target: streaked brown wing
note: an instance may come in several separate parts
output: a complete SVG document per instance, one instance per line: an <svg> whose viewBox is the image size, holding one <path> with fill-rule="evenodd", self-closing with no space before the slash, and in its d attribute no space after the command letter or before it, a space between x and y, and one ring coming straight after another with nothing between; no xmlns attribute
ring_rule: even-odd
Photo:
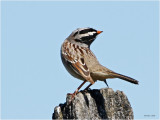
<svg viewBox="0 0 160 120"><path fill-rule="evenodd" d="M67 60L70 64L71 62L72 68L73 70L74 68L74 71L78 72L84 79L88 81L92 84L94 84L94 82L90 75L89 69L88 68L86 64L85 63L83 58L75 59L72 57L70 57L72 56L66 53L62 53L62 54L66 61Z"/></svg>

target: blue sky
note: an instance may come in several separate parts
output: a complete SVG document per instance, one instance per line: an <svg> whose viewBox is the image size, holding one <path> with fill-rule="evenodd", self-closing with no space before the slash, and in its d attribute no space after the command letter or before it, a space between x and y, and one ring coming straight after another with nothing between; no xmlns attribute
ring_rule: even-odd
<svg viewBox="0 0 160 120"><path fill-rule="evenodd" d="M134 78L139 81L139 85L135 85L118 79L107 79L109 85L114 91L118 90L123 91L127 96L133 109L135 119L152 119L159 118L159 82L158 73L159 65L158 40L159 24L158 1L141 2L137 1L129 2L125 1L113 2L108 1L94 2L60 2L56 1L44 2L3 2L1 4L1 35L2 33L1 42L1 63L2 67L1 86L2 118L9 119L9 118L16 119L50 119L54 110L54 107L61 103L65 103L66 94L74 92L75 90L82 82L71 76L65 69L61 61L60 54L60 47L63 42L74 29L81 27L92 27L98 30L102 30L104 32L99 35L90 48L95 54L101 64L114 71ZM95 89L99 89L107 86L102 82L97 82L90 88ZM82 89L88 85L88 82Z"/></svg>

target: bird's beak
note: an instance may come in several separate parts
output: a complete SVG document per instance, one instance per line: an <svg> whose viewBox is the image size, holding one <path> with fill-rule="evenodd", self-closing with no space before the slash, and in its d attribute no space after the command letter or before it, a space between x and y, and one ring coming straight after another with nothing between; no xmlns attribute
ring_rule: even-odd
<svg viewBox="0 0 160 120"><path fill-rule="evenodd" d="M97 31L97 34L99 34L103 32L104 31Z"/></svg>

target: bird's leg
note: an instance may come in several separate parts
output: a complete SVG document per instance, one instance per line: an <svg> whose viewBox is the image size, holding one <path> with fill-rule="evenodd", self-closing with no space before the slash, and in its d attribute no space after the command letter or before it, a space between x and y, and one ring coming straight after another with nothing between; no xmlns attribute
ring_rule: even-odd
<svg viewBox="0 0 160 120"><path fill-rule="evenodd" d="M85 80L76 90L73 94L72 93L70 104L71 102L72 101L79 90L87 81Z"/></svg>
<svg viewBox="0 0 160 120"><path fill-rule="evenodd" d="M106 80L106 78L104 81L108 88L109 88L108 84Z"/></svg>
<svg viewBox="0 0 160 120"><path fill-rule="evenodd" d="M93 84L90 83L84 90L84 91L89 89L89 87Z"/></svg>

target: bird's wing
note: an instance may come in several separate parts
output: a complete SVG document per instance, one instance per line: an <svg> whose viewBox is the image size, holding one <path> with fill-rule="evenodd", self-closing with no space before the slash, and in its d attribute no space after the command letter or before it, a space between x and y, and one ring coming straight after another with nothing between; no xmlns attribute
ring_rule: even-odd
<svg viewBox="0 0 160 120"><path fill-rule="evenodd" d="M75 72L81 76L86 80L90 82L92 84L94 84L94 82L90 75L90 72L83 58L84 57L80 57L76 55L79 53L77 53L74 55L71 54L71 47L69 51L69 49L65 49L65 46L62 53L64 59L68 62L69 62L70 66ZM77 52L79 51L75 51L73 52Z"/></svg>

